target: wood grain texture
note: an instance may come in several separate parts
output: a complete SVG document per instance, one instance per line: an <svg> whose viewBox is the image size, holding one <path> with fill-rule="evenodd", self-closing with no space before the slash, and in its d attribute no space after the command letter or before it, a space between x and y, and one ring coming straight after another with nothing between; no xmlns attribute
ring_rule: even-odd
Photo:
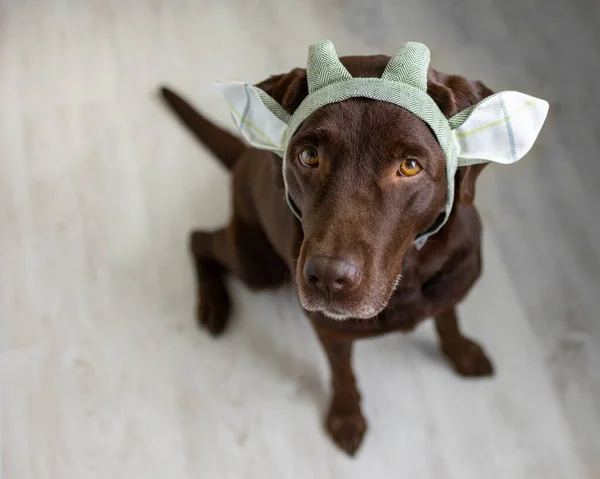
<svg viewBox="0 0 600 479"><path fill-rule="evenodd" d="M600 322L596 306L600 283L598 205L600 172L596 88L600 59L587 45L598 45L598 8L591 1L578 6L537 0L524 4L479 0L331 1L168 1L0 0L0 328L2 477L8 479L312 477L509 478L600 478ZM210 84L213 79L257 80L305 63L307 43L330 37L340 54L392 52L405 40L421 40L431 47L435 66L483 80L493 89L518 89L551 101L551 116L533 152L513 168L491 167L480 180L476 199L485 219L485 276L461 308L466 330L487 347L499 371L494 380L466 381L454 376L436 350L432 324L427 323L413 335L387 337L357 344L356 367L370 429L359 455L352 461L337 451L324 434L321 423L329 392L325 359L290 289L255 294L231 280L235 311L230 330L216 341L194 327L194 274L184 246L189 229L222 225L229 215L229 178L212 157L195 143L158 102L154 88L163 81L177 87L223 125L230 125L226 108Z"/></svg>

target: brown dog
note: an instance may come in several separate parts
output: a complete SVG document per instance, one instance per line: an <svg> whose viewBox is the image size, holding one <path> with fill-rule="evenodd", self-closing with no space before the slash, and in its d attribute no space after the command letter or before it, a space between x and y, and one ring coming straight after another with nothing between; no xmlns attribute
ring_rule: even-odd
<svg viewBox="0 0 600 479"><path fill-rule="evenodd" d="M302 213L301 224L285 203L280 158L271 153L248 148L237 139L209 122L173 92L163 87L162 95L187 127L233 171L233 217L228 227L211 233L196 231L191 234L191 249L195 260L199 284L198 321L215 335L224 331L231 306L223 275L231 272L252 288L276 287L291 277L296 282L300 300L317 333L330 362L333 392L325 426L334 440L346 453L355 454L367 429L351 364L352 340L393 331L409 331L428 316L435 319L441 350L460 376L485 376L493 374L492 365L480 346L461 333L454 306L463 299L481 273L480 219L473 205L476 180L484 165L461 167L456 176L456 200L448 223L419 250L412 245L416 235L429 229L444 210L446 191L445 155L427 124L399 106L368 99L352 99L323 107L307 119L289 143L287 162L289 190ZM444 74L429 68L427 89L447 118L492 94L482 83ZM274 76L258 85L292 114L308 93L305 69L296 69L287 74ZM353 77L380 77L390 58L385 56L341 57L341 61Z"/></svg>

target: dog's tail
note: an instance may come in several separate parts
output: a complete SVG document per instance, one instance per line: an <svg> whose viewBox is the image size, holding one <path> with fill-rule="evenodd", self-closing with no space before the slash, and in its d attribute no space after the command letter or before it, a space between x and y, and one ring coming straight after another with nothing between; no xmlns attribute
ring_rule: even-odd
<svg viewBox="0 0 600 479"><path fill-rule="evenodd" d="M242 141L224 130L218 127L204 117L197 111L188 102L168 88L163 86L160 90L161 95L169 107L175 114L187 129L222 161L227 168L231 169L235 163L240 154L247 148Z"/></svg>

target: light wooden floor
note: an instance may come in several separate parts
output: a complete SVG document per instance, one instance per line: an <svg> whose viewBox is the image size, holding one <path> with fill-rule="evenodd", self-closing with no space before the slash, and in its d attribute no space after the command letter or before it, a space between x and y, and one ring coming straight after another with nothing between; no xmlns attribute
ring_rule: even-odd
<svg viewBox="0 0 600 479"><path fill-rule="evenodd" d="M4 479L340 477L487 479L600 479L600 321L597 307L600 290L600 174L597 82L600 9L592 2L500 2L489 0L336 0L170 1L0 0L0 360L2 369L1 464ZM254 295L232 280L235 312L228 334L216 342L197 330L193 322L194 288L192 267L184 249L190 228L223 225L230 211L228 176L207 153L199 148L156 100L154 87L165 80L188 95L215 119L229 125L228 113L210 85L213 79L258 80L303 64L309 42L331 38L341 54L391 52L410 38L429 44L437 67L479 78L495 89L518 89L551 101L551 115L534 151L514 168L491 167L480 181L477 201L486 221L485 276L461 309L467 330L488 348L500 374L493 380L471 382L455 378L438 356L430 323L409 336L392 336L358 344L356 363L370 429L360 454L352 461L337 451L321 431L321 418L328 399L325 360L289 289Z"/></svg>

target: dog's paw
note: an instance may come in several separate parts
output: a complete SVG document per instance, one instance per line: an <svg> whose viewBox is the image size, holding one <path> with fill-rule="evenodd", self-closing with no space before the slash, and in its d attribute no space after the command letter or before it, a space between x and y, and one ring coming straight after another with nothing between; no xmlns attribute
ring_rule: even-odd
<svg viewBox="0 0 600 479"><path fill-rule="evenodd" d="M462 376L469 377L479 377L492 376L494 373L494 368L492 363L481 346L474 342L466 338L452 341L446 341L442 343L441 348L442 352L450 362L457 373Z"/></svg>
<svg viewBox="0 0 600 479"><path fill-rule="evenodd" d="M199 296L197 308L197 319L199 324L207 329L212 335L217 336L221 334L225 329L229 315L229 302L215 298L214 292L214 288L200 286L199 291Z"/></svg>
<svg viewBox="0 0 600 479"><path fill-rule="evenodd" d="M189 245L195 264L198 283L198 301L196 311L197 320L199 325L205 327L212 335L216 336L222 333L226 327L230 312L230 298L225 285L222 268L214 261L206 259L210 252L211 234L200 231L193 231L189 237Z"/></svg>
<svg viewBox="0 0 600 479"><path fill-rule="evenodd" d="M231 307L230 300L222 275L212 271L208 268L204 268L201 264L197 264L199 285L198 292L198 301L196 314L199 325L206 328L214 336L220 335L224 331L228 321Z"/></svg>
<svg viewBox="0 0 600 479"><path fill-rule="evenodd" d="M352 413L343 413L336 411L335 406L332 406L327 417L326 426L327 430L336 444L345 452L350 456L354 456L360 446L367 428L367 424L365 419L359 410Z"/></svg>

